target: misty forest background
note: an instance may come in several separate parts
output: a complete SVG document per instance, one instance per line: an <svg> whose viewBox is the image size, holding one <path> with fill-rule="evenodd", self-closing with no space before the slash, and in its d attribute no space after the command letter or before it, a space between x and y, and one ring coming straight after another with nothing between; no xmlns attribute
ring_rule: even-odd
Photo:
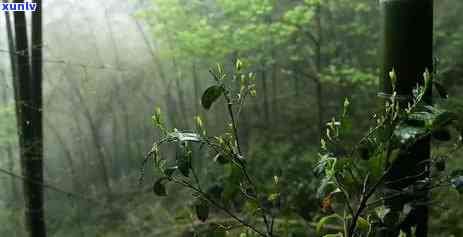
<svg viewBox="0 0 463 237"><path fill-rule="evenodd" d="M320 182L312 171L318 156L320 135L325 123L338 113L346 96L350 98L355 129L359 134L367 128L369 113L377 108L380 30L379 3L371 0L156 0L137 1L51 0L43 3L43 98L45 211L48 236L99 236L103 237L136 236L188 236L202 225L188 207L192 201L190 192L171 186L168 191L171 195L166 198L154 197L151 186L156 173L145 171L145 181L141 187L139 181L142 160L160 134L153 125L152 116L156 107L160 107L169 126L185 130L194 127L194 116L201 115L209 134L220 134L227 119L225 107L215 106L207 112L200 105L201 93L214 82L207 71L217 63L223 63L228 71L238 57L256 74L257 96L249 100L240 116L239 136L252 171L261 183L270 182L276 172L287 181L287 200L295 214L283 220L294 235L313 232L315 222L321 217L320 198L315 195ZM0 236L25 236L23 193L17 134L8 36L4 33L0 37L0 166ZM434 49L439 77L449 89L452 103L463 105L463 87L463 1L439 0L435 3L435 22ZM456 192L444 191L434 197L431 214L430 236L463 236L463 208ZM220 179L221 171L202 181L211 186ZM1 32L7 32L4 15L0 18ZM211 214L214 219L227 218L221 212ZM209 163L204 162L201 172L205 173ZM169 150L166 157L175 155ZM204 159L213 159L204 153Z"/></svg>

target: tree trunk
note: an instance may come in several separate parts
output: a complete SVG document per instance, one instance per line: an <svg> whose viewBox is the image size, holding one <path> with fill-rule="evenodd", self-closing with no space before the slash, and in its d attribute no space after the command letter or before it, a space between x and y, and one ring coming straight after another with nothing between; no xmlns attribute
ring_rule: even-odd
<svg viewBox="0 0 463 237"><path fill-rule="evenodd" d="M381 0L383 23L383 34L382 51L383 61L381 74L383 90L386 94L392 93L392 89L389 72L394 69L397 75L396 90L399 95L411 97L413 88L419 83L423 85L423 72L427 69L432 72L433 66L433 56L432 52L433 38L433 0ZM397 180L406 177L417 177L417 179L407 179L403 182L395 182L388 187L399 191L411 186L417 181L429 177L428 162L422 162L430 159L430 138L426 137L407 150L407 157L401 154L391 166L391 172L386 181ZM421 204L414 208L401 227L410 235L410 226L416 226L416 237L427 237L428 206ZM396 200L384 203L394 211L402 210L402 206L407 202L411 202L410 198L403 197L400 202ZM383 236L391 236L400 230L384 230ZM431 104L431 90L424 101ZM429 194L425 194L423 203L427 201ZM408 101L404 101L402 106L407 106Z"/></svg>
<svg viewBox="0 0 463 237"><path fill-rule="evenodd" d="M293 65L292 68L292 72L294 72L290 75L292 76L294 81L295 99L299 99L300 97L301 85L300 80L301 82L300 74L299 74L297 65Z"/></svg>
<svg viewBox="0 0 463 237"><path fill-rule="evenodd" d="M10 62L12 78L12 84L14 92L15 106L16 113L17 119L16 119L18 129L20 126L20 119L18 116L20 115L19 106L19 90L17 74L17 68L16 64L17 56L16 51L15 42L11 21L11 17L10 12L6 11L5 12L5 18L7 34L8 46L9 50L11 53L9 54L10 58ZM4 3L10 2L7 0L3 0Z"/></svg>
<svg viewBox="0 0 463 237"><path fill-rule="evenodd" d="M200 107L199 109L200 101L200 85L198 73L197 68L197 63L195 62L193 62L192 68L193 82L194 96L195 100L194 101L196 117L200 115Z"/></svg>
<svg viewBox="0 0 463 237"><path fill-rule="evenodd" d="M271 73L272 87L272 112L273 120L272 120L274 124L277 123L278 119L279 112L278 109L278 98L277 100L278 94L278 70L275 57L275 50L272 49L271 55L272 59ZM273 49L273 44L272 47Z"/></svg>
<svg viewBox="0 0 463 237"><path fill-rule="evenodd" d="M25 212L26 224L28 228L28 235L32 237L46 237L46 228L44 214L43 186L39 184L43 182L43 144L42 121L42 40L41 1L36 1L37 5L37 11L32 14L32 67L30 62L29 53L26 18L24 12L18 11L14 13L15 27L15 44L17 55L16 60L18 85L19 113L20 127L18 128L19 134L20 154L21 160L22 174L29 179L24 181ZM35 182L29 182L30 179Z"/></svg>
<svg viewBox="0 0 463 237"><path fill-rule="evenodd" d="M185 101L184 91L183 90L181 84L182 73L178 65L175 57L173 57L172 60L172 64L176 73L175 80L175 85L179 102L180 112L179 114L181 118L183 129L184 129L188 128L188 124L187 115L188 113Z"/></svg>
<svg viewBox="0 0 463 237"><path fill-rule="evenodd" d="M269 125L270 119L270 113L268 97L267 74L266 70L265 63L262 63L261 74L262 87L263 95L264 119L265 123L265 127Z"/></svg>
<svg viewBox="0 0 463 237"><path fill-rule="evenodd" d="M317 73L315 81L314 79L315 85L317 106L318 120L318 128L319 136L320 140L322 136L324 127L323 103L323 91L321 79L322 67L322 61L321 63L322 57L322 51L321 51L323 36L321 20L321 3L316 4L316 21L318 36L316 43L316 47L315 52L316 50L315 60Z"/></svg>
<svg viewBox="0 0 463 237"><path fill-rule="evenodd" d="M70 148L66 143L64 137L60 134L58 130L50 121L46 120L45 123L47 127L55 136L61 149L63 150L65 157L68 162L69 169L71 177L72 189L74 191L80 192L81 191L80 187L81 187L78 181L78 178L73 158L72 152Z"/></svg>
<svg viewBox="0 0 463 237"><path fill-rule="evenodd" d="M150 53L153 62L156 67L159 78L161 81L166 91L166 96L165 103L166 109L170 110L171 108L170 104L171 105L175 105L175 102L172 94L170 90L170 84L167 80L167 79L162 62L156 54L153 46L148 37L143 29L142 25L135 18L133 19L136 25L138 30L142 37ZM176 127L176 125L175 120L173 116L168 116L169 121L171 127ZM170 114L177 114L175 113L167 113ZM175 108L171 110L175 110Z"/></svg>
<svg viewBox="0 0 463 237"><path fill-rule="evenodd" d="M79 102L76 106L80 106L83 108L82 111L83 116L87 121L89 128L90 132L90 136L93 142L97 155L97 160L99 161L100 167L102 172L101 173L105 188L108 195L110 197L112 192L110 184L110 179L106 162L107 157L106 156L103 143L101 140L100 135L98 131L99 128L92 115L89 108L86 104L83 96L78 87L72 83L70 83L76 94L78 98ZM87 75L87 68L83 67L84 75L86 81Z"/></svg>
<svg viewBox="0 0 463 237"><path fill-rule="evenodd" d="M10 14L8 11L4 11L6 24L7 36L9 51L11 52L15 52L15 48L11 23ZM18 92L16 72L16 66L15 62L16 58L16 54L10 53L10 60L12 79L14 94L15 102L19 102L18 97ZM6 145L6 150L8 159L8 163L9 171L12 172L14 171L14 167L13 148L9 141ZM18 196L18 192L13 176L11 180L12 190L12 200L17 200ZM7 86L5 85L5 89L3 93L3 102L6 106L8 103L8 95L6 90ZM16 110L16 114L18 114L19 106L18 108L19 103L17 103L15 107ZM4 3L8 2L8 0L3 0ZM19 128L19 118L17 122ZM6 77L6 75L3 76Z"/></svg>

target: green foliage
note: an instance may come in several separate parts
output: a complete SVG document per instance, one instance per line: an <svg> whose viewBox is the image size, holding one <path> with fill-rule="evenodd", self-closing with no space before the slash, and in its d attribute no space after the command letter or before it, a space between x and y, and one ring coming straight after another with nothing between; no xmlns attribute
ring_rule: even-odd
<svg viewBox="0 0 463 237"><path fill-rule="evenodd" d="M198 200L196 204L195 205L195 210L197 218L203 222L204 222L208 219L209 215L209 203L206 201L202 200Z"/></svg>
<svg viewBox="0 0 463 237"><path fill-rule="evenodd" d="M197 199L193 206L197 218L204 223L210 217L210 205L223 211L240 224L247 223L228 209L228 205L240 194L247 198L249 203L254 202L255 207L249 211L263 216L266 221L270 216L264 205L257 188L248 174L246 160L242 155L237 134L237 124L234 106L243 106L246 96L255 94L253 85L254 77L252 73L244 74L243 64L238 60L231 78L226 75L223 67L219 65L216 70L211 70L211 74L215 80L216 85L210 87L205 91L202 101L205 109L209 109L214 102L221 96L225 98L231 122L225 133L219 136L211 137L206 137L201 118L196 117L195 121L198 132L181 132L176 129L169 131L163 123L160 110L156 109L153 119L154 123L161 131L163 138L156 142L146 157L144 165L150 157L154 159L155 167L162 176L155 182L153 187L154 193L160 196L167 196L165 184L170 183L180 185L193 191ZM192 164L202 157L194 157L192 145L195 143L208 148L208 152L212 162L223 166L226 180L221 185L217 184L208 188L204 189L196 167ZM159 146L166 143L174 143L176 147L175 166L169 165L169 160L161 157ZM239 80L240 86L239 90L235 92L226 85L227 80ZM273 193L265 200L274 203L279 199L278 193ZM243 224L262 235L258 229L250 224ZM211 231L210 236L222 235L222 232ZM175 170L178 170L182 176L176 175ZM266 228L273 228L268 224Z"/></svg>
<svg viewBox="0 0 463 237"><path fill-rule="evenodd" d="M210 108L214 102L224 94L225 90L222 86L219 86L215 85L210 87L204 92L204 93L201 100L202 106L206 109L210 109Z"/></svg>
<svg viewBox="0 0 463 237"><path fill-rule="evenodd" d="M458 124L458 116L454 112L444 109L438 105L429 105L425 100L425 95L431 86L431 74L424 72L424 86L417 86L413 93L413 98L408 103L404 103L404 98L400 98L395 91L386 99L383 112L373 115L375 123L361 139L352 145L348 136L351 125L345 126L348 107L350 103L345 102L343 112L339 121L334 119L328 124L325 137L322 141L322 152L316 170L324 176L319 193L324 194L329 193L324 200L324 205L332 210L333 201L343 204L334 212L343 212L344 233L340 236L374 236L378 223L391 229L398 228L415 207L415 202L419 202L424 198L422 192L447 184L450 184L461 193L461 178L458 171L453 172L450 179L432 178L421 178L422 174L415 175L411 170L411 178L401 178L391 181L390 176L395 164L399 164L404 159L409 159L408 150L420 141L432 137L441 142L451 142L455 140L452 150L448 151L444 156L448 157L463 145L460 138L451 140L450 128L461 134ZM406 195L417 195L406 203L403 210L393 211L387 207L382 205L389 200L393 200ZM436 157L421 162L435 163L436 172L441 178L446 167L444 159ZM401 182L404 186L401 192L390 190L388 184ZM325 218L320 219L319 226L323 226L325 221L335 217L340 217L340 215L332 214ZM397 79L393 70L390 74L394 90L394 84ZM375 212L370 210L373 205L380 205ZM335 198L335 193L340 193L341 198ZM416 190L411 193L404 190ZM370 201L375 198L379 201ZM432 168L426 164L427 169ZM389 197L388 192L393 192ZM416 169L421 166L416 165Z"/></svg>
<svg viewBox="0 0 463 237"><path fill-rule="evenodd" d="M159 196L167 196L167 194L165 186L163 183L165 181L169 178L166 177L158 179L155 183L154 182L153 189L154 193Z"/></svg>

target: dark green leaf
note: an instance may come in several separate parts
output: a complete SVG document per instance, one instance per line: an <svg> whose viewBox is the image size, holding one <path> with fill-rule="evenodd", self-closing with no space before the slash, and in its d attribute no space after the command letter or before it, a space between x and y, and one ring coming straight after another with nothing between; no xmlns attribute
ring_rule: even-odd
<svg viewBox="0 0 463 237"><path fill-rule="evenodd" d="M361 144L358 151L361 158L361 159L365 160L369 160L370 158L373 154L375 150L375 143L369 139L367 140Z"/></svg>
<svg viewBox="0 0 463 237"><path fill-rule="evenodd" d="M220 200L222 196L224 189L223 187L217 184L214 184L208 188L206 193L212 198L218 200Z"/></svg>
<svg viewBox="0 0 463 237"><path fill-rule="evenodd" d="M440 82L434 81L434 85L438 92L441 98L447 99L448 98L448 94L446 89Z"/></svg>
<svg viewBox="0 0 463 237"><path fill-rule="evenodd" d="M449 141L451 139L451 135L449 130L444 128L433 131L432 135L433 137L434 138L441 141Z"/></svg>
<svg viewBox="0 0 463 237"><path fill-rule="evenodd" d="M218 227L212 230L208 230L205 237L226 237L226 230L222 227Z"/></svg>
<svg viewBox="0 0 463 237"><path fill-rule="evenodd" d="M171 176L172 178L172 176L177 169L178 171L178 166L172 166L174 167L169 167L164 170L164 175L165 175L170 178Z"/></svg>
<svg viewBox="0 0 463 237"><path fill-rule="evenodd" d="M406 121L407 126L408 125L417 127L422 126L426 126L427 128L434 129L443 127L449 125L452 121L456 119L456 115L454 113L431 106L424 106L428 111L415 112L409 115Z"/></svg>
<svg viewBox="0 0 463 237"><path fill-rule="evenodd" d="M168 179L165 177L159 179L154 183L153 188L154 193L159 196L167 196L166 188L164 182L164 181Z"/></svg>
<svg viewBox="0 0 463 237"><path fill-rule="evenodd" d="M453 113L449 111L438 108L435 106L425 106L425 107L432 115L432 116L426 123L428 127L436 128L440 128L448 125L453 121L457 119L457 116Z"/></svg>
<svg viewBox="0 0 463 237"><path fill-rule="evenodd" d="M206 90L202 96L201 102L203 107L208 110L217 99L224 94L225 90L224 87L216 85L215 85L213 86L212 86L207 89Z"/></svg>
<svg viewBox="0 0 463 237"><path fill-rule="evenodd" d="M443 111L443 112L437 115L435 121L433 122L433 126L434 128L438 128L443 127L449 125L452 121L456 119L456 115L448 111Z"/></svg>
<svg viewBox="0 0 463 237"><path fill-rule="evenodd" d="M435 168L439 171L444 171L446 167L446 163L444 159L440 159L438 160L437 160L435 164Z"/></svg>
<svg viewBox="0 0 463 237"><path fill-rule="evenodd" d="M203 200L201 200L197 202L195 206L195 211L198 219L204 222L208 219L209 215L209 206L207 202Z"/></svg>
<svg viewBox="0 0 463 237"><path fill-rule="evenodd" d="M191 167L191 151L189 150L187 145L184 145L180 144L177 146L176 157L176 162L179 170L186 178L187 176L188 178Z"/></svg>
<svg viewBox="0 0 463 237"><path fill-rule="evenodd" d="M230 158L229 160L227 157L220 153L217 153L219 154L215 154L217 155L213 158L215 162L218 162L220 164L226 164L230 162Z"/></svg>
<svg viewBox="0 0 463 237"><path fill-rule="evenodd" d="M408 117L405 122L408 125L418 127L422 127L426 126L426 121L431 121L435 118L434 117L431 113L427 112L417 112L410 114L409 117Z"/></svg>

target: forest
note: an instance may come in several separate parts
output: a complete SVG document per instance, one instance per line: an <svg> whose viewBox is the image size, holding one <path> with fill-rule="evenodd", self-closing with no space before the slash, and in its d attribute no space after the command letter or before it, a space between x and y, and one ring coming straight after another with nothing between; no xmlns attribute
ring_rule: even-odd
<svg viewBox="0 0 463 237"><path fill-rule="evenodd" d="M463 237L463 159L463 95L458 92L463 86L463 2L458 0L51 0L3 0L0 21L0 182L0 237L388 237ZM24 4L27 8L13 11L12 4Z"/></svg>

